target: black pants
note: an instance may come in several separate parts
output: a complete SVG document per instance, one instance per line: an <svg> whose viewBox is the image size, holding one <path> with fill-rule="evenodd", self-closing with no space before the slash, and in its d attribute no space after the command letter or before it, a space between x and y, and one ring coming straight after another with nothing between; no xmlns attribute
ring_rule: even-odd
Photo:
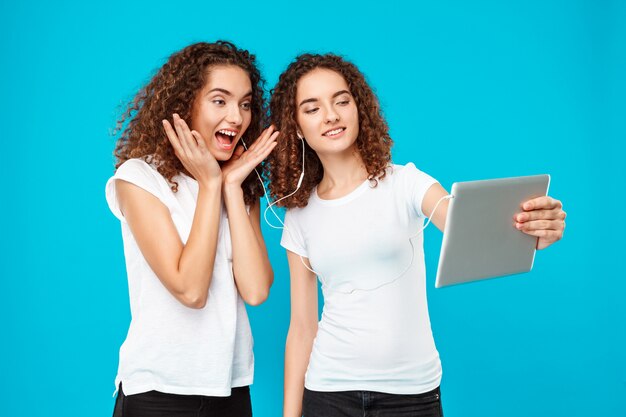
<svg viewBox="0 0 626 417"><path fill-rule="evenodd" d="M303 401L303 417L443 417L440 398L440 391L438 387L432 391L420 394L404 395L365 391L319 392L305 389Z"/></svg>
<svg viewBox="0 0 626 417"><path fill-rule="evenodd" d="M230 397L215 397L195 395L183 395L171 394L154 391L127 396L123 392L120 384L114 410L113 417L251 417L252 413L249 387L232 388Z"/></svg>

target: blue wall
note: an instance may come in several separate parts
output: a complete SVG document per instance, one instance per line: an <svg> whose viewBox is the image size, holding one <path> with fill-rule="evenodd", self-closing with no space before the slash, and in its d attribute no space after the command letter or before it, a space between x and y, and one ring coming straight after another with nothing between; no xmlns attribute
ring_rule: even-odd
<svg viewBox="0 0 626 417"><path fill-rule="evenodd" d="M563 201L568 215L565 240L538 254L531 274L436 290L433 285L442 234L432 227L426 233L429 298L433 329L444 366L443 401L447 417L624 415L626 408L626 283L624 277L624 197L626 124L626 3L622 1L466 1L357 3L318 1L261 5L257 2L134 3L28 2L0 3L0 113L3 145L0 255L2 342L0 348L2 415L109 416L118 355L130 318L119 224L106 208L103 187L112 170L114 141L107 135L115 120L118 106L130 98L171 53L194 41L228 39L257 53L270 87L297 52L334 51L345 55L361 68L379 95L393 135L395 162L413 162L448 187L455 181L540 173L552 174L551 194ZM282 359L289 311L287 266L277 231L265 229L276 278L271 297L262 307L250 308L257 363L253 399L256 417L281 415Z"/></svg>

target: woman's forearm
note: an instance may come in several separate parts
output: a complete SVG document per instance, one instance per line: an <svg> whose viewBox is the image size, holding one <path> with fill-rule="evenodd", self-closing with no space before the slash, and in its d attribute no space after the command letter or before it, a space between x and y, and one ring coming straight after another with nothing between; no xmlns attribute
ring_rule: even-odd
<svg viewBox="0 0 626 417"><path fill-rule="evenodd" d="M221 182L210 183L199 188L197 204L187 242L183 244L167 207L154 196L141 188L122 180L117 180L116 187L121 210L147 263L170 293L183 304L192 308L202 308L206 302L214 266L219 225L221 198Z"/></svg>
<svg viewBox="0 0 626 417"><path fill-rule="evenodd" d="M273 272L268 257L263 238L260 234L260 227L254 224L255 218L258 223L258 213L248 212L243 199L243 191L239 185L232 186L225 184L223 191L225 204L228 214L233 256L233 272L239 292L245 302L251 305L257 305L263 302L268 297L270 287L273 281Z"/></svg>
<svg viewBox="0 0 626 417"><path fill-rule="evenodd" d="M211 184L199 186L197 204L195 210L190 233L180 256L178 267L179 279L181 283L180 287L182 295L186 297L188 303L197 308L202 308L206 303L214 266L217 247L221 204L221 183L217 181Z"/></svg>
<svg viewBox="0 0 626 417"><path fill-rule="evenodd" d="M283 417L302 417L302 402L304 390L304 383L305 375L308 365L314 339L317 329L311 329L307 331L294 329L290 327L287 338L285 353L284 394Z"/></svg>

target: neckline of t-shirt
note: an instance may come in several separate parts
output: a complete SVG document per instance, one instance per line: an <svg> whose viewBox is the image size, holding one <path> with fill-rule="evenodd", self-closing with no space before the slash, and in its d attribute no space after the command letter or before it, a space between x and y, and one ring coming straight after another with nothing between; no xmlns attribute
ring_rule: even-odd
<svg viewBox="0 0 626 417"><path fill-rule="evenodd" d="M369 188L370 180L366 178L366 180L349 193L341 197L334 199L323 199L318 195L317 190L317 186L313 189L312 196L319 204L331 206L335 206L345 204L353 200L362 194L366 190Z"/></svg>

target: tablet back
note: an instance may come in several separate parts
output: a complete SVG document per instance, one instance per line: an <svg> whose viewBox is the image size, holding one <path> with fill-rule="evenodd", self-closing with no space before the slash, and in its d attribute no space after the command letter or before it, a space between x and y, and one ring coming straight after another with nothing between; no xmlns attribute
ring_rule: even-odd
<svg viewBox="0 0 626 417"><path fill-rule="evenodd" d="M532 176L454 183L451 193L454 197L449 204L436 281L436 288L444 286L500 276L531 271L533 264L537 238L523 233L514 227L514 214L522 211L521 204L529 199L547 195L550 177L546 175Z"/></svg>

